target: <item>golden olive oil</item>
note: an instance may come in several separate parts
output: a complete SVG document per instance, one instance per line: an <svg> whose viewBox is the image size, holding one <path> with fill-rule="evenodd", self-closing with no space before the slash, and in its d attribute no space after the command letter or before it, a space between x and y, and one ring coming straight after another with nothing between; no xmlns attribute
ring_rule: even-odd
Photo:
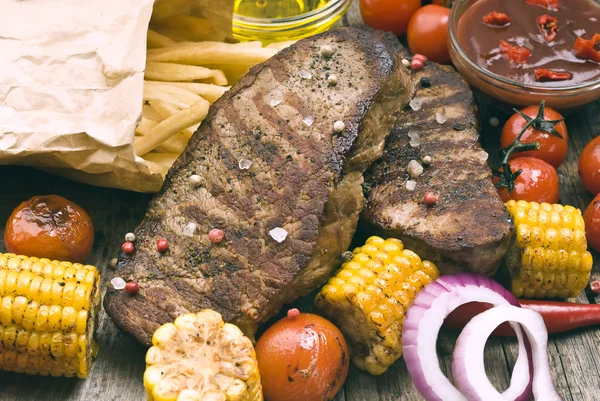
<svg viewBox="0 0 600 401"><path fill-rule="evenodd" d="M273 19L277 19L295 17L318 9L325 6L331 0L236 0L234 4L234 13L238 15L252 18Z"/></svg>
<svg viewBox="0 0 600 401"><path fill-rule="evenodd" d="M295 40L316 34L327 30L335 24L347 10L353 0L235 0L234 7L233 32L234 36L241 41L258 40L266 44L279 41Z"/></svg>

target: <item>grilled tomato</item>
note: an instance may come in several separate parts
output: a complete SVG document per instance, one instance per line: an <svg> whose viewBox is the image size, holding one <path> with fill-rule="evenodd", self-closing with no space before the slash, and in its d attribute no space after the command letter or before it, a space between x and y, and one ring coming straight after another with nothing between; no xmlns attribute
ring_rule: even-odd
<svg viewBox="0 0 600 401"><path fill-rule="evenodd" d="M579 176L585 188L590 192L595 195L600 193L600 136L593 139L584 149L580 154L579 165Z"/></svg>
<svg viewBox="0 0 600 401"><path fill-rule="evenodd" d="M506 187L498 189L501 199L505 202L512 200L523 200L529 202L536 202L540 203L544 202L552 204L558 203L560 197L559 180L556 169L544 161L536 158L528 157L519 157L509 161L510 168L513 173L522 170L522 171L516 179L514 190L509 193Z"/></svg>
<svg viewBox="0 0 600 401"><path fill-rule="evenodd" d="M568 133L566 125L561 114L548 107L545 107L543 116L544 122L551 126L560 137L556 135L538 128L530 127L526 130L520 140L523 143L532 143L539 142L541 147L537 150L517 153L518 157L534 157L543 160L557 169L564 161L568 152ZM501 147L505 148L511 145L523 129L529 123L519 113L515 113L509 119L503 127L501 138ZM539 111L539 106L531 106L521 110L521 113L531 118L536 118Z"/></svg>
<svg viewBox="0 0 600 401"><path fill-rule="evenodd" d="M84 262L91 252L94 240L94 227L88 214L78 205L62 197L55 195L47 195L43 196L35 196L19 205L12 213L7 221L4 238L6 247L9 252L42 258L75 262Z"/></svg>
<svg viewBox="0 0 600 401"><path fill-rule="evenodd" d="M584 214L584 218L586 231L586 235L588 240L589 245L596 250L600 252L600 195L599 193L590 204L586 210Z"/></svg>
<svg viewBox="0 0 600 401"><path fill-rule="evenodd" d="M288 311L288 316L274 324L260 337L256 346L256 351L265 401L319 401L332 400L343 384L347 375L349 366L349 354L346 342L341 332L329 321L317 315L301 313L296 308Z"/></svg>

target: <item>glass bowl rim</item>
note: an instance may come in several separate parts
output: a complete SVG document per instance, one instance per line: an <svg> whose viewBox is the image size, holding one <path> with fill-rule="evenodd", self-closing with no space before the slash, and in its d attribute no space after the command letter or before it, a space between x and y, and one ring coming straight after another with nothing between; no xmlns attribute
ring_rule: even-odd
<svg viewBox="0 0 600 401"><path fill-rule="evenodd" d="M470 7L469 3L474 0L455 0L452 6L449 17L449 39L452 45L459 55L461 59L467 63L471 69L475 70L484 77L481 78L490 81L498 81L494 84L502 84L524 90L528 90L532 92L559 95L570 95L574 92L583 89L595 89L600 88L600 78L592 81L580 83L575 85L556 87L546 87L526 84L511 80L494 73L486 69L478 64L469 57L463 49L457 37L457 32L458 22L463 15L457 16L459 7L466 7L465 11Z"/></svg>
<svg viewBox="0 0 600 401"><path fill-rule="evenodd" d="M288 24L297 23L313 17L324 17L336 11L338 7L343 6L352 2L352 0L331 0L325 7L319 8L306 13L300 14L296 16L283 18L274 19L250 17L245 16L233 13L233 22L236 23L251 24L255 26L278 26L276 25L284 26Z"/></svg>

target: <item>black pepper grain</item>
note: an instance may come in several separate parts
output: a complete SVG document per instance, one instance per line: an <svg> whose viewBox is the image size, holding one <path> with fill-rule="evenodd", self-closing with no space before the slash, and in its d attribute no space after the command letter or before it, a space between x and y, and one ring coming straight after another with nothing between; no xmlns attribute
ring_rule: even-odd
<svg viewBox="0 0 600 401"><path fill-rule="evenodd" d="M431 82L429 78L425 77L422 77L420 80L420 85L424 88L429 88L431 86Z"/></svg>

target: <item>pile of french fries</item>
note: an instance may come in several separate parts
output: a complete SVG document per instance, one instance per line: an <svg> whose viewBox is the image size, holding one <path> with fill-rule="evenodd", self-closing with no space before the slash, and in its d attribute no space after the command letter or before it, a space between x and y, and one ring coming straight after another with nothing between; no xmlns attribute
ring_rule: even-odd
<svg viewBox="0 0 600 401"><path fill-rule="evenodd" d="M289 46L291 42L273 43L264 48L261 42L225 43L208 40L212 29L209 21L196 17L184 15L168 15L164 18L154 18L161 15L158 8L154 13L147 39L147 60L144 85L142 118L136 130L134 145L136 154L144 159L149 169L164 176L175 161L184 150L190 138L208 114L209 106L219 98L253 66L266 60L283 48Z"/></svg>

